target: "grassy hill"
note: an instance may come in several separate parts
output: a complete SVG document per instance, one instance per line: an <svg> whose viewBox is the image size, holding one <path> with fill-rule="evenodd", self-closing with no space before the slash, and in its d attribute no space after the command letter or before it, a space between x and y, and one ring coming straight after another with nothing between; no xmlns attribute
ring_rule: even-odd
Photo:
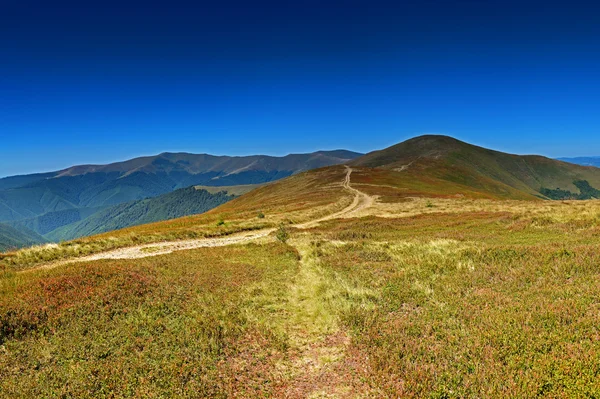
<svg viewBox="0 0 600 399"><path fill-rule="evenodd" d="M358 166L351 174L351 186L383 193L411 183L415 193L398 202L372 204L370 215L330 220L306 229L289 227L289 239L284 243L271 236L241 244L188 250L136 259L107 259L35 268L9 262L18 255L6 255L0 262L0 342L4 351L0 359L0 391L8 397L194 397L293 398L320 397L402 397L408 398L599 397L600 345L599 335L600 253L598 244L600 201L524 201L479 199L448 196L452 189L470 187L432 177L426 183L402 182L403 171ZM353 193L342 186L347 170L339 166L310 171L265 185L204 214L127 228L52 246L47 251L64 251L65 257L120 246L168 240L225 236L241 230L276 226L287 218L301 222L348 205ZM51 252L39 252L46 262L53 260ZM448 183L434 196L435 183Z"/></svg>
<svg viewBox="0 0 600 399"><path fill-rule="evenodd" d="M110 215L108 224L115 227L121 222L131 220L129 216L137 216L132 220L139 221L140 210L157 209L151 205L161 201L159 210L177 210L177 204L181 203L186 210L191 201L178 201L181 194L194 195L228 202L205 213L144 224L132 223L128 227L102 233L94 229L108 222L96 223L94 215L87 219L51 233L47 236L58 240L62 235L73 234L96 233L96 235L78 238L71 241L62 242L50 248L36 248L6 255L4 263L10 265L30 266L43 262L86 255L137 244L209 237L218 237L244 231L248 231L277 226L281 223L303 222L327 215L343 208L352 202L352 195L341 187L346 173L346 167L335 166L308 171L260 187L234 199L223 192L211 194L203 190L184 189L159 197L133 203L131 207L126 205L113 207L100 211L103 220ZM141 215L148 221L147 217L143 211Z"/></svg>
<svg viewBox="0 0 600 399"><path fill-rule="evenodd" d="M12 252L0 257L0 366L0 391L8 397L231 397L260 398L353 397L356 392L366 397L446 398L451 397L598 397L600 393L600 311L599 201L543 201L527 182L533 177L560 184L563 164L493 152L438 136L432 141L445 143L433 152L428 138L420 138L400 151L388 151L358 159L346 186L347 169L342 166L319 168L260 186L206 213L131 227L58 244ZM289 236L278 240L276 232L246 242L159 254L154 251L166 240L228 241L233 233L281 226L282 222ZM47 262L143 244L146 258L89 259L67 264ZM366 192L377 196L360 213L324 219L318 224L298 225L351 207ZM567 169L569 178L594 179L579 169Z"/></svg>
<svg viewBox="0 0 600 399"><path fill-rule="evenodd" d="M600 187L600 169L576 165L535 155L525 156L508 154L468 144L447 136L428 135L414 138L386 149L367 154L350 162L351 165L373 168L380 168L390 172L385 180L403 182L413 186L423 183L427 192L441 194L454 192L459 195L461 190L453 190L450 186L462 187L467 194L511 199L524 199L543 196L541 192L544 188L554 189L558 188L579 194L579 189L573 182L585 180L594 187Z"/></svg>
<svg viewBox="0 0 600 399"><path fill-rule="evenodd" d="M596 197L600 192L594 188L600 186L600 169L575 165L538 156L523 156L508 154L471 145L446 136L421 136L383 150L371 153L347 162L353 166L352 181L353 186L368 194L375 196L382 202L404 201L408 198L425 197L535 200L542 198L571 199ZM347 169L341 166L331 166L301 173L269 184L234 186L199 186L216 193L223 191L244 195L208 213L207 218L222 218L230 223L252 220L260 213L268 214L269 218L256 222L272 224L286 219L297 222L317 217L350 202L352 196L340 188ZM94 214L77 218L81 211L63 210L32 219L20 225L44 233L48 239L55 241L75 238L206 211L211 208L199 204L206 199L184 203L182 194L191 192L183 191L166 199L136 201L102 209ZM146 234L150 231L159 232L163 229L171 229L172 221L162 224L135 227L136 234ZM203 224L205 217L197 219L189 218L179 224L178 231L194 230L197 223ZM69 217L76 219L50 232L41 228L48 229L65 222ZM43 220L52 217L60 218L61 222L51 223ZM129 234L129 230L123 230L115 235ZM581 187L587 187L586 193L581 193ZM216 200L210 206L222 203ZM194 207L193 212L186 208Z"/></svg>
<svg viewBox="0 0 600 399"><path fill-rule="evenodd" d="M42 243L47 241L41 236L30 230L23 228L16 228L0 222L0 252L3 252L12 249L20 248Z"/></svg>

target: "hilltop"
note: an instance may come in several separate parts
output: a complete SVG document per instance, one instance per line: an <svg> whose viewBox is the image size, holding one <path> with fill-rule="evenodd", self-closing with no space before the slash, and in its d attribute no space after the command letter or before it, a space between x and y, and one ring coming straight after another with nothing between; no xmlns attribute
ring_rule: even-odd
<svg viewBox="0 0 600 399"><path fill-rule="evenodd" d="M385 149L369 153L350 162L350 165L380 169L377 174L386 174L385 179L389 181L405 182L410 185L418 181L426 183L425 191L433 195L442 195L450 193L478 196L512 199L531 199L535 197L545 197L542 189L558 189L579 193L578 181L587 181L594 187L600 187L600 169L576 165L536 155L519 155L509 154L472 145L447 136L435 135L426 135L411 139ZM461 186L464 192L458 191Z"/></svg>

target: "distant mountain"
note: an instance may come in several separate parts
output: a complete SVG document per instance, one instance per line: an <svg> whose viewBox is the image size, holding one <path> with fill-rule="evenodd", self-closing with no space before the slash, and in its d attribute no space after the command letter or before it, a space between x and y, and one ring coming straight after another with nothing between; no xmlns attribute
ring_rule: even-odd
<svg viewBox="0 0 600 399"><path fill-rule="evenodd" d="M155 156L143 157L106 165L81 165L55 172L11 177L0 179L0 222L24 220L51 213L50 218L55 222L64 216L64 222L70 222L84 217L76 215L82 209L105 207L156 196L194 185L215 186L227 186L255 184L273 181L309 169L349 162L361 154L343 150L330 151L320 151L308 154L293 154L282 157L263 156L263 155L236 157L181 153L165 153ZM89 216L89 211L85 210L85 217Z"/></svg>
<svg viewBox="0 0 600 399"><path fill-rule="evenodd" d="M562 158L558 158L558 160L574 164L582 165L583 166L587 166L600 167L600 156L596 157L596 156L592 157L584 157Z"/></svg>
<svg viewBox="0 0 600 399"><path fill-rule="evenodd" d="M236 197L223 191L209 193L208 191L191 187L180 189L157 197L141 200L128 202L102 209L81 220L60 227L45 235L48 240L56 242L110 231L132 226L197 214L205 212Z"/></svg>
<svg viewBox="0 0 600 399"><path fill-rule="evenodd" d="M600 169L576 165L536 155L523 156L503 153L469 144L447 136L428 135L414 138L386 149L369 153L350 162L351 165L383 169L400 174L397 179L424 181L435 179L441 183L460 185L466 190L499 198L521 198L546 197L546 189L560 189L576 194L580 193L580 181L586 181L594 187L600 187Z"/></svg>
<svg viewBox="0 0 600 399"><path fill-rule="evenodd" d="M46 240L41 236L31 231L24 228L19 229L2 223L0 223L0 252L38 244L46 242Z"/></svg>

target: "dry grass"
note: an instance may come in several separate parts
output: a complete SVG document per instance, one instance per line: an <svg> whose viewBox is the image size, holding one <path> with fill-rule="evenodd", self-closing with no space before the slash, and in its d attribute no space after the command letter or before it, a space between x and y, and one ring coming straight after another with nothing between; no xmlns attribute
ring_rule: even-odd
<svg viewBox="0 0 600 399"><path fill-rule="evenodd" d="M595 216L586 220L581 214L561 213L541 224L537 216L529 218L504 212L496 213L432 214L400 219L369 219L344 221L313 231L324 240L321 249L321 262L340 278L381 294L371 297L375 311L361 306L345 312L342 318L352 333L353 341L349 356L364 362L361 377L370 387L382 389L381 397L597 397L600 393L599 373L600 347L599 321L600 263L597 240L600 233Z"/></svg>
<svg viewBox="0 0 600 399"><path fill-rule="evenodd" d="M249 395L258 396L256 391L267 393L270 388L265 362L256 359L256 387L238 385L238 368L249 350L256 355L285 347L285 336L277 336L265 327L266 310L247 304L249 294L259 287L275 293L297 269L297 253L290 247L280 244L203 249L133 261L106 261L72 265L50 271L2 276L0 290L0 341L3 353L0 359L0 391L2 397L224 397L243 390Z"/></svg>
<svg viewBox="0 0 600 399"><path fill-rule="evenodd" d="M9 397L383 397L479 398L484 397L600 397L600 202L504 201L481 199L403 196L362 210L362 218L329 220L307 231L288 227L288 241L185 251L144 259L73 264L48 271L16 273L13 266L6 267L0 279L0 333L4 352L0 360L0 392ZM174 239L191 235L229 234L236 230L278 225L286 219L300 222L344 207L352 200L341 187L344 169L326 169L278 183L275 190L258 188L251 197L235 200L212 213L124 230L48 249L51 254L73 245L120 245L134 240ZM388 194L381 186L372 193ZM320 187L318 179L330 179ZM265 219L256 217L263 210Z"/></svg>

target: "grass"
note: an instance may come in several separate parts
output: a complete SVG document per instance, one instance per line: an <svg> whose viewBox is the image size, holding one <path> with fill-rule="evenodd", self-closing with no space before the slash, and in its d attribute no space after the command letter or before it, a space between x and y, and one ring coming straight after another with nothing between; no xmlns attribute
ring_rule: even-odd
<svg viewBox="0 0 600 399"><path fill-rule="evenodd" d="M317 232L322 238L329 237L321 246L321 263L339 278L380 294L370 297L373 308L357 307L342 312L341 318L353 336L352 347L348 349L350 361L364 363L360 378L384 397L597 397L600 393L599 379L600 336L598 327L600 260L595 239L598 234L595 218L574 235L568 223L539 224L530 219L526 228L515 231L511 215L487 213L469 215L428 215L400 220L353 220Z"/></svg>
<svg viewBox="0 0 600 399"><path fill-rule="evenodd" d="M394 198L375 203L370 211L380 216L325 221L312 229L298 229L289 224L347 206L349 198L340 187L344 169L317 171L332 180L318 190L311 184L312 172L277 183L276 190L259 189L204 215L143 226L87 239L79 245L106 247L140 241L227 234L244 229L284 226L280 241L276 231L262 243L183 251L141 259L86 262L19 274L28 261L6 264L0 279L0 391L6 397L368 397L444 398L517 397L600 397L600 250L600 201L509 201L451 196ZM359 189L382 181L363 181L357 171ZM64 243L51 253L55 254L75 244ZM227 223L216 226L220 217Z"/></svg>
<svg viewBox="0 0 600 399"><path fill-rule="evenodd" d="M0 259L0 266L10 269L24 269L33 267L40 264L85 256L114 249L122 248L142 244L189 239L211 238L229 235L240 232L256 230L269 227L270 223L248 222L219 223L215 220L212 224L192 226L185 220L193 217L179 219L175 222L169 221L168 227L152 229L151 225L146 225L60 243L35 246L4 254Z"/></svg>
<svg viewBox="0 0 600 399"><path fill-rule="evenodd" d="M346 171L343 166L311 170L259 188L249 193L204 214L141 225L56 244L41 245L1 254L0 259L0 267L9 268L29 268L40 264L93 254L109 250L137 245L166 241L219 237L245 231L255 230L311 220L334 212L347 206L352 200L351 196L341 188Z"/></svg>

